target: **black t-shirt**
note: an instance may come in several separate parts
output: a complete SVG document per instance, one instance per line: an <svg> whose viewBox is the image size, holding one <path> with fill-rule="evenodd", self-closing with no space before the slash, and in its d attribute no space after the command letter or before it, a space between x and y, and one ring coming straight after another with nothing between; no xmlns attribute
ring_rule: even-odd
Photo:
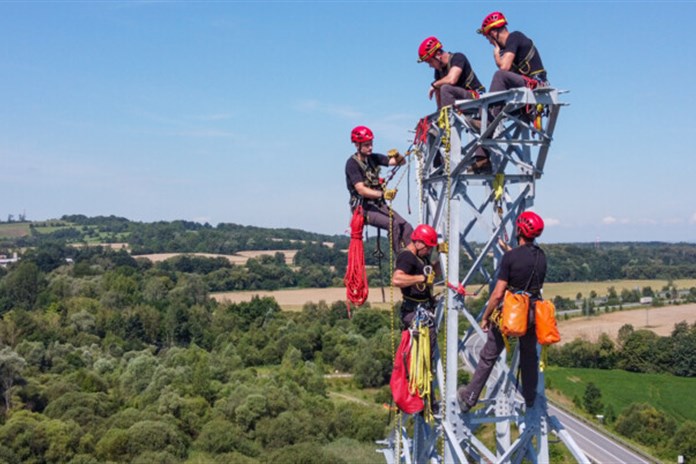
<svg viewBox="0 0 696 464"><path fill-rule="evenodd" d="M409 275L423 275L423 268L431 262L426 258L420 258L407 249L403 249L397 256L395 265L395 269L400 270ZM431 288L424 283L420 283L407 287L401 288L402 297L420 301L431 299Z"/></svg>
<svg viewBox="0 0 696 464"><path fill-rule="evenodd" d="M447 66L441 71L436 69L434 74L435 80L439 80L448 74L451 67L458 67L462 69L462 72L458 80L455 85L470 90L475 90L480 93L485 92L485 88L481 83L472 68L466 56L462 53L457 52L457 53L450 54L450 58ZM472 80L467 87L466 84L467 78L472 74Z"/></svg>
<svg viewBox="0 0 696 464"><path fill-rule="evenodd" d="M527 68L523 63L529 54L531 49L534 45L532 41L520 31L515 31L510 33L505 44L505 48L501 49L501 56L505 53L509 52L514 54L513 66L511 70L517 73L526 75L531 77L535 77L543 81L547 81L546 70L531 76L531 74L539 70L543 70L544 68L539 52L538 47L529 62L528 69L519 70L520 67Z"/></svg>
<svg viewBox="0 0 696 464"><path fill-rule="evenodd" d="M366 181L365 171L361 167L358 161L352 156L346 161L345 171L347 188L351 195L357 197L359 196L354 186L357 183ZM367 157L366 161L369 167L375 170L379 170L379 166L389 166L389 159L386 155L374 153Z"/></svg>
<svg viewBox="0 0 696 464"><path fill-rule="evenodd" d="M525 290L536 298L540 298L540 291L544 283L547 267L547 262L543 250L534 244L529 244L517 247L505 253L501 261L498 279L503 280L508 282L508 286L517 291Z"/></svg>

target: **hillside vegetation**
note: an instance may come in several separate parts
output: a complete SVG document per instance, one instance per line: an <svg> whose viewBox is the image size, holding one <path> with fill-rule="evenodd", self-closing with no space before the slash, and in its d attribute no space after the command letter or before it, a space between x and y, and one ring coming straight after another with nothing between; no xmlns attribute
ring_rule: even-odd
<svg viewBox="0 0 696 464"><path fill-rule="evenodd" d="M2 235L0 226L0 253L15 248L35 247L51 244L125 243L133 255L159 253L207 253L231 255L247 250L298 250L293 262L299 269L280 266L268 270L268 275L259 279L234 278L234 283L223 277L216 285L215 291L271 289L305 286L317 287L340 286L347 262L346 251L350 238L342 235L323 235L295 229L273 229L233 224L219 224L215 226L188 221L142 223L115 216L87 217L83 215L65 215L60 220L28 223L30 234L21 237ZM655 243L542 244L547 254L549 263L547 282L571 282L637 279L653 279L670 280L682 278L696 278L696 244ZM376 243L373 237L366 245L366 262L368 266L377 266L378 260L374 253ZM469 256L461 255L462 276L471 263ZM383 280L388 282L387 257L383 261ZM378 281L377 268L370 270L371 281ZM380 248L385 252L388 248L384 237ZM262 267L274 266L272 261L261 262ZM476 275L472 283L482 283L481 277ZM301 279L308 272L312 272L312 279ZM0 224L7 228L13 224ZM327 241L335 246L326 246Z"/></svg>
<svg viewBox="0 0 696 464"><path fill-rule="evenodd" d="M73 215L47 225L30 225L31 235L3 239L0 253L20 252L20 261L0 269L0 463L77 463L284 462L319 463L366 462L389 429L389 388L394 336L399 333L388 312L359 308L349 320L344 302L308 304L296 312L283 312L273 298L255 298L248 302L220 303L210 297L210 291L331 285L341 281L347 237L331 237L289 229L262 229L231 225L210 226L180 221L144 224L117 218L88 218ZM550 351L551 363L568 368L617 369L693 380L695 369L696 327L681 323L668 338L626 327L617 344L572 342ZM606 413L616 431L671 458L677 452L696 460L689 436L696 436L690 415L672 416L675 409L665 403L665 412L640 405L627 387L625 401ZM619 274L634 267L655 263L659 273L689 278L695 246L683 244L607 244L599 249L580 245L548 245L549 257L568 269L578 266L576 261L557 259L574 246L590 268L601 265L600 255L617 263L609 267ZM233 253L242 249L297 250L291 267L281 252L248 260L244 265L234 265L227 259L183 255L157 263L135 258L125 249L71 245L87 242L86 235L128 244L130 250L182 253L192 252ZM595 412L603 389L586 387L578 407ZM337 373L350 374L347 379L326 376ZM483 293L471 307L482 307ZM628 426L636 423L653 425L637 429ZM321 244L328 241L338 244L332 248Z"/></svg>

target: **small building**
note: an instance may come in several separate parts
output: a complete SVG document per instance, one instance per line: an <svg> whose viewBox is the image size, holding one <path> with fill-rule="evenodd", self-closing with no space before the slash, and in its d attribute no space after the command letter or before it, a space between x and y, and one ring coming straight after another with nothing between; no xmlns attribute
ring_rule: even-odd
<svg viewBox="0 0 696 464"><path fill-rule="evenodd" d="M641 305L642 304L645 305L649 305L653 303L653 297L645 296L646 297L641 297L639 301Z"/></svg>

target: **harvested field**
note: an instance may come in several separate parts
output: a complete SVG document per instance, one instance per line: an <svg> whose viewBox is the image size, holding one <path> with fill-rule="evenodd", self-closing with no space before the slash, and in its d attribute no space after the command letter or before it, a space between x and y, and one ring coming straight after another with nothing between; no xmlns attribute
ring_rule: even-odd
<svg viewBox="0 0 696 464"><path fill-rule="evenodd" d="M161 253L153 254L133 255L133 258L142 258L147 259L153 262L160 262L177 256L184 255L214 258L222 257L228 259L232 264L243 265L251 258L256 258L262 255L274 256L278 252L283 253L285 257L285 263L292 266L294 257L298 250L249 250L247 251L242 251L234 255L228 255L205 253Z"/></svg>
<svg viewBox="0 0 696 464"><path fill-rule="evenodd" d="M601 333L607 333L611 338L615 339L620 328L625 324L632 324L635 329L642 329L647 328L662 336L669 335L676 323L686 320L690 324L696 323L696 304L681 305L656 308L639 308L595 316L588 318L582 317L559 321L559 326L563 339L561 343L569 342L578 337L592 341L596 341ZM300 310L306 302L315 302L324 301L329 304L338 301L346 301L345 288L312 289L300 289L269 291L250 291L214 293L211 296L220 302L237 303L250 300L255 295L273 297L284 310ZM382 303L382 297L380 288L371 288L368 300L372 306L381 309L389 307L390 295L389 288L384 289L387 303ZM401 298L399 291L395 289L394 300L398 302ZM603 282L597 286L602 288L607 284Z"/></svg>
<svg viewBox="0 0 696 464"><path fill-rule="evenodd" d="M0 237L14 238L28 236L30 233L29 223L26 222L22 223L8 223L0 224Z"/></svg>
<svg viewBox="0 0 696 464"><path fill-rule="evenodd" d="M78 248L85 248L98 247L100 246L104 248L109 248L115 250L119 250L124 249L129 252L129 244L125 242L115 242L113 243L80 243L70 244L71 247Z"/></svg>
<svg viewBox="0 0 696 464"><path fill-rule="evenodd" d="M615 312L598 316L575 318L559 321L559 328L562 338L561 344L580 338L595 342L602 333L608 334L612 339L616 339L619 329L626 324L631 324L636 329L648 329L663 337L671 334L675 324L684 321L692 324L696 322L696 304L685 304L676 306L668 306L656 308L640 308Z"/></svg>
<svg viewBox="0 0 696 464"><path fill-rule="evenodd" d="M289 289L273 291L251 291L223 292L211 294L213 298L220 302L237 303L250 300L254 296L266 297L267 296L273 297L284 310L300 310L305 303L310 302L318 303L320 301L324 301L328 304L338 301L346 301L346 291L344 287L320 289L315 288L301 289ZM372 306L382 307L382 297L380 288L370 289L368 301ZM390 297L388 288L385 288L385 300L388 302ZM396 290L394 296L395 300L401 300L401 294Z"/></svg>

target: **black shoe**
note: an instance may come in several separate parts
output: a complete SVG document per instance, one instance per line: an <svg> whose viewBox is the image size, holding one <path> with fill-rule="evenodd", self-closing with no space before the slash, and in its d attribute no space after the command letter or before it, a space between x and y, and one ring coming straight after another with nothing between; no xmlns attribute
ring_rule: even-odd
<svg viewBox="0 0 696 464"><path fill-rule="evenodd" d="M473 406L474 405L470 405L463 400L463 398L465 394L465 386L460 386L457 392L457 400L462 413L468 413Z"/></svg>

